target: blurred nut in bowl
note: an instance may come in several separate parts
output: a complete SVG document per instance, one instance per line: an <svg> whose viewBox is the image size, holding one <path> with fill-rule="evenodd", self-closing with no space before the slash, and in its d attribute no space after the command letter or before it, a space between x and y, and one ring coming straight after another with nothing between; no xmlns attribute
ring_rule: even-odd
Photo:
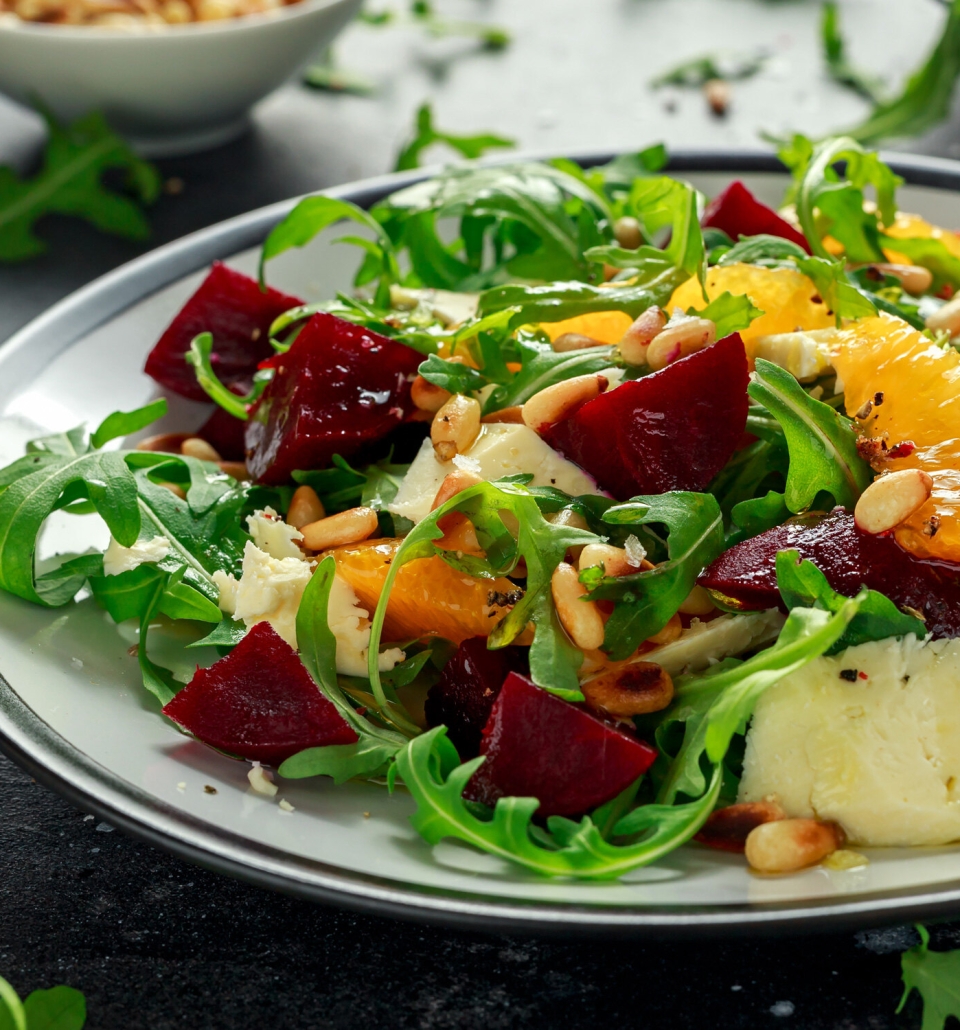
<svg viewBox="0 0 960 1030"><path fill-rule="evenodd" d="M60 121L67 123L96 109L146 157L201 150L232 138L246 128L249 108L298 72L304 62L327 46L360 8L360 0L135 0L0 0L0 91L25 104L39 97Z"/></svg>

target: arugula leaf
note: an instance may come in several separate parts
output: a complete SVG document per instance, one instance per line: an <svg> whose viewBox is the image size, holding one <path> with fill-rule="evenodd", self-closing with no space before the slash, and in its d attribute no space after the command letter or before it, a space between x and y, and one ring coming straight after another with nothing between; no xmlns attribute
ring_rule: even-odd
<svg viewBox="0 0 960 1030"><path fill-rule="evenodd" d="M213 368L211 358L214 342L211 332L203 332L192 340L189 349L185 355L185 359L194 369L198 383L211 400L234 417L242 421L248 420L248 407L257 401L274 375L274 369L261 369L254 373L252 386L248 394L242 396L234 393L222 383Z"/></svg>
<svg viewBox="0 0 960 1030"><path fill-rule="evenodd" d="M882 239L886 248L904 255L914 264L928 268L933 274L934 280L930 290L935 293L946 284L955 287L960 286L960 259L948 250L942 240L930 237L901 238L884 235Z"/></svg>
<svg viewBox="0 0 960 1030"><path fill-rule="evenodd" d="M497 148L513 148L517 144L513 140L487 133L468 136L460 136L447 133L434 128L432 106L426 102L417 111L414 137L400 150L394 167L394 171L404 171L419 167L422 152L436 143L443 143L467 159L475 159L483 155L487 150Z"/></svg>
<svg viewBox="0 0 960 1030"><path fill-rule="evenodd" d="M320 470L294 470L291 477L299 484L311 486L318 494L328 515L359 506L368 477L364 472L354 469L339 455L333 455L331 468Z"/></svg>
<svg viewBox="0 0 960 1030"><path fill-rule="evenodd" d="M28 1030L25 1011L19 997L11 985L4 978L0 977L0 1030Z"/></svg>
<svg viewBox="0 0 960 1030"><path fill-rule="evenodd" d="M158 582L163 581L162 593L156 604L156 611L173 619L188 619L219 624L223 615L217 605L202 593L182 582L186 569L182 564L174 574L164 572L153 563L144 563L136 568L113 576L90 575L90 584L97 602L117 623L139 616L152 601Z"/></svg>
<svg viewBox="0 0 960 1030"><path fill-rule="evenodd" d="M852 423L828 405L809 396L790 373L763 359L757 359L748 392L753 399L759 402L778 420L785 434L790 459L785 492L785 503L792 513L800 512L811 506L819 492L829 492L837 504L852 508L873 477L870 467L858 454Z"/></svg>
<svg viewBox="0 0 960 1030"><path fill-rule="evenodd" d="M797 268L811 279L827 308L829 313L835 314L837 327L841 325L842 319L847 318L855 319L877 315L877 306L871 298L848 281L843 260L818 257L794 258Z"/></svg>
<svg viewBox="0 0 960 1030"><path fill-rule="evenodd" d="M716 338L720 340L731 334L748 328L753 320L763 315L763 311L755 307L747 295L732 295L728 290L713 299L704 309L689 308L687 314L712 320L716 325Z"/></svg>
<svg viewBox="0 0 960 1030"><path fill-rule="evenodd" d="M612 600L617 604L607 623L604 645L614 662L629 657L643 641L664 627L693 588L702 569L724 550L723 521L717 501L712 495L678 491L663 494L640 496L627 503L610 507L603 515L603 522L619 525L664 524L670 532L667 541L668 560L649 570L618 577L606 577L586 596L593 600Z"/></svg>
<svg viewBox="0 0 960 1030"><path fill-rule="evenodd" d="M304 592L297 615L297 638L303 663L323 694L332 702L357 735L359 740L352 744L309 748L285 760L277 771L286 778L301 778L319 775L331 775L337 784L357 776L369 776L377 773L393 758L406 742L406 737L389 729L377 726L358 713L339 686L336 669L336 640L329 626L327 614L330 592L336 572L336 561L328 555L319 565Z"/></svg>
<svg viewBox="0 0 960 1030"><path fill-rule="evenodd" d="M841 31L839 10L835 0L827 0L822 4L821 27L821 40L825 62L830 77L840 84L848 87L867 100L877 104L881 102L883 90L882 81L877 77L861 70L851 64L846 53L846 45Z"/></svg>
<svg viewBox="0 0 960 1030"><path fill-rule="evenodd" d="M733 506L730 516L735 529L726 537L725 550L743 541L784 523L792 514L786 504L784 494L771 490L761 497L750 498L742 501Z"/></svg>
<svg viewBox="0 0 960 1030"><path fill-rule="evenodd" d="M366 76L351 70L338 67L334 62L329 47L323 60L308 66L303 70L302 83L316 89L337 93L345 93L360 96L367 96L376 92L377 84Z"/></svg>
<svg viewBox="0 0 960 1030"><path fill-rule="evenodd" d="M739 240L719 258L718 265L725 265L740 263L759 265L765 267L790 267L789 261L794 258L804 258L808 255L798 244L782 238L765 234L759 234L754 236L741 236Z"/></svg>
<svg viewBox="0 0 960 1030"><path fill-rule="evenodd" d="M482 372L463 363L445 360L434 354L429 356L419 367L418 372L427 381L454 394L469 394L480 389L490 381Z"/></svg>
<svg viewBox="0 0 960 1030"><path fill-rule="evenodd" d="M760 50L752 54L709 54L686 60L650 80L650 85L655 88L671 85L690 87L700 87L710 80L721 79L732 81L747 79L757 74L762 68L769 56L766 51Z"/></svg>
<svg viewBox="0 0 960 1030"><path fill-rule="evenodd" d="M82 1030L86 1020L86 1004L84 996L80 991L64 985L44 990L35 990L22 1002L28 1030Z"/></svg>
<svg viewBox="0 0 960 1030"><path fill-rule="evenodd" d="M90 441L91 448L98 449L114 439L127 436L137 432L166 415L168 408L167 399L162 398L131 412L117 411L107 416L91 436Z"/></svg>
<svg viewBox="0 0 960 1030"><path fill-rule="evenodd" d="M901 966L904 991L896 1011L900 1014L914 989L919 993L923 1004L923 1018L921 1030L943 1030L949 1017L960 1018L960 949L943 952L929 952L930 935L924 926L918 924L916 928L921 940L920 944L904 952L901 957Z"/></svg>
<svg viewBox="0 0 960 1030"><path fill-rule="evenodd" d="M437 17L432 4L424 0L413 0L410 9L413 20L419 23L429 35L439 38L450 36L463 36L477 39L487 50L500 50L509 45L511 38L508 31L498 26L480 22L448 19Z"/></svg>
<svg viewBox="0 0 960 1030"><path fill-rule="evenodd" d="M16 262L43 253L47 246L34 232L35 222L48 213L79 216L104 232L136 240L149 238L150 228L138 203L150 204L159 196L160 178L154 166L138 158L122 139L112 132L101 114L93 113L80 118L68 127L61 126L48 111L41 109L49 134L42 168L32 179L20 180L10 167L0 166L0 262ZM112 168L126 172L126 184L137 200L107 189L102 182L103 174Z"/></svg>
<svg viewBox="0 0 960 1030"><path fill-rule="evenodd" d="M859 609L842 637L825 653L832 654L862 643L913 634L922 640L927 632L923 621L900 611L890 599L878 591L866 590L861 592ZM809 560L800 560L799 551L780 551L776 558L777 582L781 596L788 609L798 607L817 608L834 613L840 610L847 598L832 589L823 573Z"/></svg>
<svg viewBox="0 0 960 1030"><path fill-rule="evenodd" d="M533 832L532 820L540 802L535 798L506 797L499 799L489 819L481 819L461 796L471 777L485 759L481 757L457 766L458 756L446 736L446 727L438 727L410 741L397 756L396 769L418 807L410 822L431 846L450 836L541 874L600 880L616 879L630 870L647 865L674 850L695 834L715 806L720 786L719 769L704 796L689 804L673 806L649 805L628 814L616 824L612 832L618 836L645 835L638 842L619 845L609 843L588 815L579 824L559 817L548 818L548 833Z"/></svg>

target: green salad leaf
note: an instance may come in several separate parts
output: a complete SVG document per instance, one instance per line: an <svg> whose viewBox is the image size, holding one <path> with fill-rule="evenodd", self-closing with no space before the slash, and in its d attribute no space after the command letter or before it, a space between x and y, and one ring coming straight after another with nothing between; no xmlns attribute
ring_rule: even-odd
<svg viewBox="0 0 960 1030"><path fill-rule="evenodd" d="M669 85L691 87L700 87L710 80L719 79L730 81L747 79L757 74L763 67L769 56L766 51L761 50L750 54L709 54L685 60L679 64L661 73L649 82L654 89Z"/></svg>
<svg viewBox="0 0 960 1030"><path fill-rule="evenodd" d="M90 438L90 446L94 449L99 449L112 440L134 434L167 414L168 406L166 399L161 398L143 407L130 412L117 411L107 416Z"/></svg>
<svg viewBox="0 0 960 1030"><path fill-rule="evenodd" d="M476 159L490 149L515 147L516 141L488 133L464 136L451 134L440 130L434 126L432 107L426 102L417 111L414 137L401 149L394 167L394 171L404 171L419 167L422 153L434 144L441 143L449 147L467 159Z"/></svg>
<svg viewBox="0 0 960 1030"><path fill-rule="evenodd" d="M21 1000L11 985L0 976L0 1030L28 1030L26 1017Z"/></svg>
<svg viewBox="0 0 960 1030"><path fill-rule="evenodd" d="M46 989L36 990L30 993L23 1002L27 1030L82 1030L86 1020L86 1004L84 996L80 991L64 985Z"/></svg>
<svg viewBox="0 0 960 1030"><path fill-rule="evenodd" d="M944 1030L947 1021L951 1016L960 1019L960 949L943 952L931 952L929 948L930 934L923 925L916 925L921 939L920 944L904 952L901 957L901 966L904 991L896 1011L900 1014L914 989L919 993L923 1003L923 1017L921 1030Z"/></svg>
<svg viewBox="0 0 960 1030"><path fill-rule="evenodd" d="M838 328L844 318L858 318L877 315L877 306L873 299L863 291L850 283L846 276L844 260L839 259L835 260L819 257L794 258L797 268L810 278L827 308L828 313L834 314Z"/></svg>
<svg viewBox="0 0 960 1030"><path fill-rule="evenodd" d="M873 477L870 467L857 453L856 436L851 421L838 413L829 405L810 397L791 374L764 359L757 359L755 372L747 392L776 418L783 430L789 452L789 469L786 482L785 502L790 511L796 513L808 509L822 491L831 494L836 504L852 508Z"/></svg>
<svg viewBox="0 0 960 1030"><path fill-rule="evenodd" d="M797 258L804 259L807 255L802 247L790 240L765 234L743 237L721 255L717 263L721 265L740 263L759 265L763 267L790 267L792 259Z"/></svg>
<svg viewBox="0 0 960 1030"><path fill-rule="evenodd" d="M248 406L258 400L273 377L273 369L262 369L254 373L252 386L247 395L241 396L234 393L221 382L212 365L213 337L210 332L204 332L194 338L185 356L186 361L193 366L198 383L211 400L234 417L245 422L248 417Z"/></svg>
<svg viewBox="0 0 960 1030"><path fill-rule="evenodd" d="M748 328L755 319L763 315L763 311L755 307L747 294L733 295L728 290L713 299L704 309L689 308L687 313L711 320L716 324L716 339L723 339L731 334Z"/></svg>
<svg viewBox="0 0 960 1030"><path fill-rule="evenodd" d="M846 44L841 31L839 8L834 0L827 0L822 4L821 27L821 40L824 57L828 72L835 81L849 88L867 100L880 105L883 95L883 83L879 78L854 66L849 60L846 50Z"/></svg>

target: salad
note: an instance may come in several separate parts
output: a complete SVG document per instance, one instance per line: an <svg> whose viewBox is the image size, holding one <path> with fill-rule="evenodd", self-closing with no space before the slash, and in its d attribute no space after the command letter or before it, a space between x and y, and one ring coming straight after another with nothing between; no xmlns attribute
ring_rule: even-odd
<svg viewBox="0 0 960 1030"><path fill-rule="evenodd" d="M778 874L825 862L846 868L866 861L854 847L944 844L960 839L960 294L960 237L896 208L897 175L851 139L794 140L780 154L793 179L778 212L735 181L713 199L665 172L661 146L587 169L567 161L453 168L392 194L368 211L323 195L302 200L264 242L259 282L217 263L150 352L145 368L164 391L216 405L200 429L145 435L167 411L166 399L37 441L0 473L0 587L33 603L59 609L91 594L114 620L139 623L136 659L159 715L224 755L248 762L252 789L276 796L278 778L369 779L414 799L413 823L428 845L453 837L543 875L611 880L690 842L744 855L753 870ZM365 231L341 238L363 254L353 292L308 303L265 284L271 260L347 219ZM37 562L37 536L53 511L100 515L112 536L105 550ZM151 656L150 638L174 621L196 655L220 654L183 683Z"/></svg>

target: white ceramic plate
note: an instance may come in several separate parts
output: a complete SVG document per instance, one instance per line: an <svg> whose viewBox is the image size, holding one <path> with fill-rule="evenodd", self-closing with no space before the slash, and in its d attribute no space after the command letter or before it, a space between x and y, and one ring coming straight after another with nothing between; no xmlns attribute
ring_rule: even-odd
<svg viewBox="0 0 960 1030"><path fill-rule="evenodd" d="M271 888L366 910L464 926L665 934L836 926L941 916L960 910L960 848L872 851L867 868L843 872L816 869L785 877L752 876L741 859L691 845L615 883L594 884L541 879L453 842L429 848L409 826L410 798L361 782L336 788L326 779L283 783L282 793L296 808L292 813L247 789L246 767L188 740L160 716L141 686L136 659L126 653L136 636L129 626L116 626L90 600L52 612L0 593L0 747L40 780L125 830L193 861ZM20 455L26 440L45 431L62 431L84 421L94 425L113 409L138 407L156 393L153 382L140 372L147 350L217 257L248 273L255 268L256 246L291 205L290 201L229 221L160 249L104 277L52 309L0 349L0 465ZM273 284L315 300L349 286L355 256L349 248L331 247L328 235L306 250L285 255L269 268ZM786 181L771 156L754 154L689 154L676 157L672 168L713 194L738 174L767 201L778 201ZM911 184L902 190L901 205L946 226L960 224L960 165L925 158L894 162ZM75 550L106 539L95 517L51 518L42 543L45 553ZM419 176L391 176L330 192L365 205ZM178 400L168 422L199 426L207 408Z"/></svg>

